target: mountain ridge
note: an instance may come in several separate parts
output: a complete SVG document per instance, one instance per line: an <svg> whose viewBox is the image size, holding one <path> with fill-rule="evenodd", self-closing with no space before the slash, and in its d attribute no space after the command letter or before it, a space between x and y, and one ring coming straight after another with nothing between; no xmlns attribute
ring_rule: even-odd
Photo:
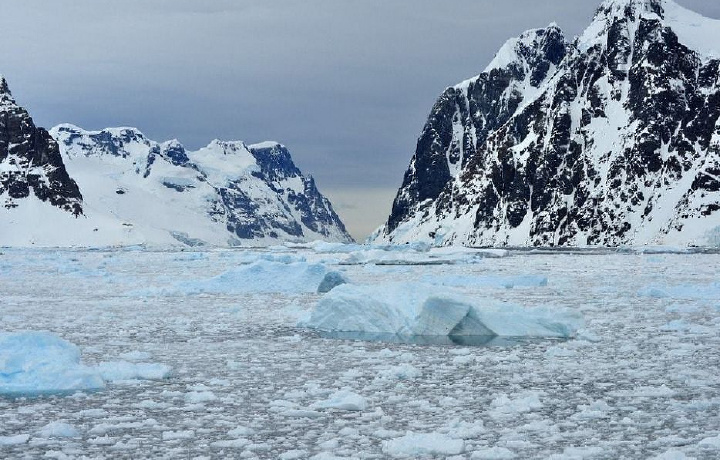
<svg viewBox="0 0 720 460"><path fill-rule="evenodd" d="M612 0L601 3L591 25L571 43L556 26L531 30L507 42L484 73L445 90L431 112L386 224L370 238L378 243L420 241L441 245L460 244L479 246L563 246L645 244L713 244L720 232L720 200L717 193L720 99L718 76L719 61L711 50L685 46L681 40L691 30L695 36L717 36L716 20L704 19L668 0Z"/></svg>
<svg viewBox="0 0 720 460"><path fill-rule="evenodd" d="M217 246L270 245L285 241L304 242L318 239L346 242L353 241L330 203L319 191L312 177L302 175L286 147L276 141L248 145L241 141L214 141L199 150L189 152L177 139L159 143L148 138L137 128L123 127L88 132L72 124L61 124L48 131L36 127L27 111L15 102L4 78L0 78L0 199L4 206L0 229L0 246L122 246L140 244L155 246Z"/></svg>

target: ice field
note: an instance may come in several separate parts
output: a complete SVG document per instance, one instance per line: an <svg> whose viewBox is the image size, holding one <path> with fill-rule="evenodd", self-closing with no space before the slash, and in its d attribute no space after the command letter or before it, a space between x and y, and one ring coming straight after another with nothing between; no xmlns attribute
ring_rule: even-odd
<svg viewBox="0 0 720 460"><path fill-rule="evenodd" d="M250 250L156 251L140 248L109 250L0 250L0 458L205 458L322 459L342 458L571 459L714 459L720 457L720 254L662 250L512 251L403 247L391 249L319 244ZM319 295L317 288L330 272L348 282ZM495 335L487 342L462 339L485 327ZM427 332L449 332L436 341L412 336Z"/></svg>

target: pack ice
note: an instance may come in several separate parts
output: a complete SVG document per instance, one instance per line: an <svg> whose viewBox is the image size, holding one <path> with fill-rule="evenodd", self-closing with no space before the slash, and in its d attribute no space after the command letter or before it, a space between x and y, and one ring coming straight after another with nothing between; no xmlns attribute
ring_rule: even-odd
<svg viewBox="0 0 720 460"><path fill-rule="evenodd" d="M491 337L546 337L565 338L572 337L582 325L582 317L577 313L562 309L528 308L504 304L488 298L470 298L450 290L439 292L437 286L418 283L389 283L381 285L365 286L345 284L337 287L318 301L309 319L300 325L326 332L353 332L373 334L394 334L402 336L441 336L460 337L464 336Z"/></svg>

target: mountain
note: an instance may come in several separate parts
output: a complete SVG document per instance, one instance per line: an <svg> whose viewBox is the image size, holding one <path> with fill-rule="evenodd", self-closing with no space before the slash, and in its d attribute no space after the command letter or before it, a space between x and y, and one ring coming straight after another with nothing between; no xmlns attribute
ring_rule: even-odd
<svg viewBox="0 0 720 460"><path fill-rule="evenodd" d="M27 111L16 104L4 77L0 75L0 202L5 209L10 210L18 207L20 202L30 197L67 212L77 217L83 214L81 193L75 181L70 178L64 166L57 143L44 129L36 127Z"/></svg>
<svg viewBox="0 0 720 460"><path fill-rule="evenodd" d="M482 74L445 90L432 109L386 224L373 235L374 242L424 241L439 245L502 246L558 246L662 244L687 245L720 245L720 21L705 18L668 0L607 0L600 5L590 26L577 38L570 42L556 25L528 31L506 43Z"/></svg>
<svg viewBox="0 0 720 460"><path fill-rule="evenodd" d="M87 131L72 125L58 125L49 132L35 127L26 111L14 103L3 78L0 111L0 192L5 207L0 224L0 246L94 246L147 244L151 245L220 246L261 245L290 241L326 240L348 242L352 240L330 203L318 190L312 177L303 176L284 146L273 141L250 146L240 142L214 141L198 151L188 151L177 140L161 143L150 140L135 128L111 128L100 131Z"/></svg>

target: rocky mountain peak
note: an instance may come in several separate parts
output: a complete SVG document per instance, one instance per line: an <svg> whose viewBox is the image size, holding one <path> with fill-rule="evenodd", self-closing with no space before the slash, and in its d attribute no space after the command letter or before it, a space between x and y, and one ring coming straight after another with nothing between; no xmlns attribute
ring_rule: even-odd
<svg viewBox="0 0 720 460"><path fill-rule="evenodd" d="M528 67L532 68L543 62L557 64L565 57L567 43L563 31L554 23L545 28L528 30L518 37L508 40L501 48L493 60L483 72L488 73L494 70L505 69L509 67Z"/></svg>
<svg viewBox="0 0 720 460"><path fill-rule="evenodd" d="M483 74L445 91L439 98L425 126L386 225L378 231L377 241L398 243L421 241L438 244L545 246L647 244L713 244L720 236L720 21L703 17L669 0L605 0L590 25L573 44L567 44L557 27L531 30L507 42Z"/></svg>
<svg viewBox="0 0 720 460"><path fill-rule="evenodd" d="M0 76L0 194L3 198L2 206L8 209L17 208L22 202L35 198L68 212L75 216L83 215L82 198L78 186L68 175L57 144L45 129L36 127L28 112L12 98L6 79Z"/></svg>
<svg viewBox="0 0 720 460"><path fill-rule="evenodd" d="M0 74L0 95L6 95L11 96L11 92L10 91L6 80L4 76Z"/></svg>

